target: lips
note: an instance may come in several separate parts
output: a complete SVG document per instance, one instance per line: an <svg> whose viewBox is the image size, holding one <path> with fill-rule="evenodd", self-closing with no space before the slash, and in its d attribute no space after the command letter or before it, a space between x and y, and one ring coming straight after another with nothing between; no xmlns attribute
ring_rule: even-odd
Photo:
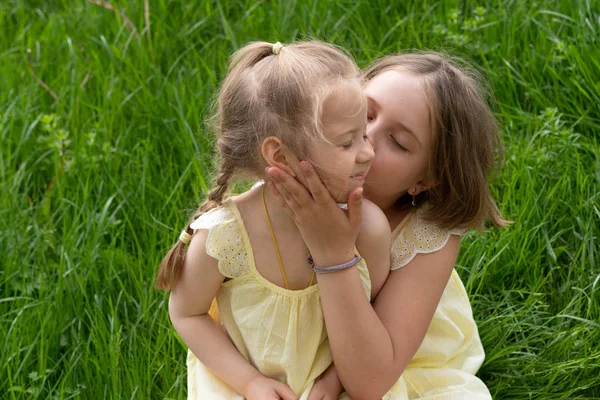
<svg viewBox="0 0 600 400"><path fill-rule="evenodd" d="M364 180L367 174L367 172L360 172L362 173L355 174L350 177L350 178L360 180Z"/></svg>

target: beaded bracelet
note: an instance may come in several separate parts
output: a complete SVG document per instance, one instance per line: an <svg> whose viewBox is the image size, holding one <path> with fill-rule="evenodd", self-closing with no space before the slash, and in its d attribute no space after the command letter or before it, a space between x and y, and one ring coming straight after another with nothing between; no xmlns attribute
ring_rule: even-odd
<svg viewBox="0 0 600 400"><path fill-rule="evenodd" d="M308 261L312 268L314 272L319 274L324 273L328 273L335 272L350 268L354 266L361 261L361 257L355 254L353 258L349 261L345 263L341 264L323 267L315 265L312 257L308 257Z"/></svg>

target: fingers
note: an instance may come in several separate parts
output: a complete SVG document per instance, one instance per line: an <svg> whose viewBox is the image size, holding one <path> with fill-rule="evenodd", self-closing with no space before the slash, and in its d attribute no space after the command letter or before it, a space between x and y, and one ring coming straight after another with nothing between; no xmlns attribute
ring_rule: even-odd
<svg viewBox="0 0 600 400"><path fill-rule="evenodd" d="M323 394L316 390L314 390L314 385L310 392L308 397L307 400L323 400L324 398Z"/></svg>
<svg viewBox="0 0 600 400"><path fill-rule="evenodd" d="M298 400L298 398L294 392L286 385L282 383L278 383L280 384L275 387L276 393L280 396L281 400Z"/></svg>
<svg viewBox="0 0 600 400"><path fill-rule="evenodd" d="M362 222L362 200L363 188L356 188L349 194L348 199L348 217L350 225L355 228L359 229Z"/></svg>
<svg viewBox="0 0 600 400"><path fill-rule="evenodd" d="M293 212L295 211L299 211L302 207L298 202L295 196L288 189L285 185L275 180L274 179L271 183L275 188L278 193L283 200L284 204L284 208L287 207Z"/></svg>
<svg viewBox="0 0 600 400"><path fill-rule="evenodd" d="M281 193L284 194L283 189L292 196L299 205L304 206L308 205L313 201L312 197L305 187L293 177L288 174L284 171L275 167L269 167L267 170L268 175L272 178Z"/></svg>
<svg viewBox="0 0 600 400"><path fill-rule="evenodd" d="M295 215L291 208L289 206L282 194L278 190L276 185L271 181L270 180L267 184L269 188L275 195L275 197L281 207L286 215L288 215L290 218L295 219Z"/></svg>
<svg viewBox="0 0 600 400"><path fill-rule="evenodd" d="M274 198L278 205L282 207L286 207L288 205L287 204L283 196L279 191L277 187L274 183L273 181L267 181L265 184L270 191L274 194Z"/></svg>
<svg viewBox="0 0 600 400"><path fill-rule="evenodd" d="M301 169L305 177L311 194L315 201L319 203L325 203L329 201L333 201L329 192L325 186L316 172L313 166L309 162L303 161L300 164Z"/></svg>

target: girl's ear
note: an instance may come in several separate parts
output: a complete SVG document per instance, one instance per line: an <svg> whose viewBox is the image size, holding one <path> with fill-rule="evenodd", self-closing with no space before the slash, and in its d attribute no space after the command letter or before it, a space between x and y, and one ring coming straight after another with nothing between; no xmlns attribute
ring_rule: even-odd
<svg viewBox="0 0 600 400"><path fill-rule="evenodd" d="M431 178L424 178L409 188L408 193L412 195L417 195L430 189L434 188L438 184Z"/></svg>
<svg viewBox="0 0 600 400"><path fill-rule="evenodd" d="M279 138L270 136L264 140L261 146L261 152L263 157L269 166L276 167L281 169L294 178L296 177L295 168L299 163L296 157L287 150Z"/></svg>

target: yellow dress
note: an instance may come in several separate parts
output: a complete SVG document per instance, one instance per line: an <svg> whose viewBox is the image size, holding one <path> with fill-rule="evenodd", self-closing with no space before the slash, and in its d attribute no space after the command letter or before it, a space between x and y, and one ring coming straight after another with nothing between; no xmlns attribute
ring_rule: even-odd
<svg viewBox="0 0 600 400"><path fill-rule="evenodd" d="M412 399L441 400L456 400L460 399L477 400L488 400L492 398L485 384L475 376L483 361L485 356L466 290L455 269L447 284L422 344L400 378L383 399L388 400ZM460 234L465 233L460 231L445 231L438 228L433 224L421 218L418 210L410 213L393 232L392 257L392 270L404 267L419 253L430 253L441 249L447 242L451 234Z"/></svg>
<svg viewBox="0 0 600 400"><path fill-rule="evenodd" d="M250 242L242 219L234 202L230 198L220 208L212 210L198 218L191 226L194 230L205 229L209 231L206 244L207 254L218 260L218 268L223 275L230 279L222 284L216 296L220 320L238 351L256 368L264 375L287 384L301 399L306 399L314 382L332 362L331 354L317 285L301 290L288 290L274 284L262 277L256 268ZM211 372L188 350L188 399L201 400L244 399ZM362 259L358 266L366 297L370 297L370 277L365 263Z"/></svg>

